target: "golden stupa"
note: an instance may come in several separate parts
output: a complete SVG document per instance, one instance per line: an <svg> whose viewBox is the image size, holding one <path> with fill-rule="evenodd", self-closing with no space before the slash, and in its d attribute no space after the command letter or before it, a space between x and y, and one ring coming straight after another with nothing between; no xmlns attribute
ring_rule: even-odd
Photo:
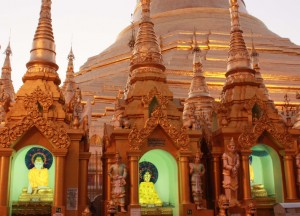
<svg viewBox="0 0 300 216"><path fill-rule="evenodd" d="M152 17L162 50L163 58L166 69L168 83L175 98L184 99L187 95L193 74L192 69L193 56L192 49L194 28L195 29L198 43L202 51L203 68L211 95L216 99L220 97L221 90L224 83L230 34L230 18L228 9L229 5L227 0L163 0L153 0L151 7ZM300 78L300 47L292 43L289 39L280 37L271 31L258 19L247 12L246 1L239 0L240 21L243 28L245 43L250 52L253 41L259 55L262 76L269 91L270 97L278 105L282 105L284 101L284 95L288 92L291 102L296 102L295 92L299 90L298 82ZM137 31L141 10L140 2L138 2L133 15L133 24L121 31L115 43L99 54L89 58L81 68L75 79L80 86L85 96L94 97L97 108L93 111L96 116L110 115L110 111L114 108L113 102L119 91L124 89L128 75L129 60L131 55L130 41L132 41Z"/></svg>

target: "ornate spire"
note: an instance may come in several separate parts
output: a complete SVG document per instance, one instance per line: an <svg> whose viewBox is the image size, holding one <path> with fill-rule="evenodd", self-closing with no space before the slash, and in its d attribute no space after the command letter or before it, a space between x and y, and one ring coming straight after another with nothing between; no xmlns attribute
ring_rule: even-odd
<svg viewBox="0 0 300 216"><path fill-rule="evenodd" d="M64 82L62 87L62 91L65 97L66 101L69 101L66 99L70 97L67 96L67 94L69 95L72 91L73 93L71 94L74 94L77 87L77 86L74 80L74 62L75 57L73 53L72 47L72 45L69 53L68 56L68 66L66 74L66 78Z"/></svg>
<svg viewBox="0 0 300 216"><path fill-rule="evenodd" d="M12 70L11 67L10 56L12 55L12 51L10 45L10 41L4 53L6 55L4 63L2 69L1 80L3 87L4 92L8 95L9 95L10 100L13 101L15 100L15 93L11 78L11 74Z"/></svg>
<svg viewBox="0 0 300 216"><path fill-rule="evenodd" d="M7 79L11 80L11 66L10 57L12 54L11 48L10 46L10 42L9 42L7 47L4 53L6 55L4 63L2 69L1 79Z"/></svg>
<svg viewBox="0 0 300 216"><path fill-rule="evenodd" d="M194 74L192 80L189 92L189 98L195 97L210 96L206 81L203 72L203 67L201 59L201 51L198 45L196 37L196 32L194 29L193 41L193 45L192 43L194 57L193 62L193 70Z"/></svg>
<svg viewBox="0 0 300 216"><path fill-rule="evenodd" d="M231 19L231 35L230 48L228 54L228 56L227 73L233 71L237 69L250 69L250 59L249 54L246 47L242 33L244 32L240 29L239 16L239 12L238 10L239 6L237 0L229 0L230 6L230 10L229 8Z"/></svg>
<svg viewBox="0 0 300 216"><path fill-rule="evenodd" d="M132 13L131 15L131 19L132 19L131 23L131 28L132 32L131 37L128 43L129 48L132 50L133 50L135 43L135 33L134 22L132 18L133 15Z"/></svg>
<svg viewBox="0 0 300 216"><path fill-rule="evenodd" d="M52 4L51 0L42 0L42 4L41 8L39 21L38 26L35 33L32 46L30 59L26 66L27 66L27 72L23 78L23 81L27 80L40 78L55 81L56 84L60 85L60 80L57 73L58 67L56 63L56 58L55 45L52 27L51 12L51 4Z"/></svg>
<svg viewBox="0 0 300 216"><path fill-rule="evenodd" d="M253 36L252 34L252 46L251 55L250 53L251 59L252 69L256 70L254 71L258 71L260 70L259 63L259 54L256 50L254 45Z"/></svg>
<svg viewBox="0 0 300 216"><path fill-rule="evenodd" d="M138 68L146 66L150 66L158 69L164 71L166 67L163 65L162 58L161 50L154 31L154 25L150 17L150 0L141 0L142 10L142 14L141 21L139 25L139 29L136 40L131 60L131 71L132 71Z"/></svg>

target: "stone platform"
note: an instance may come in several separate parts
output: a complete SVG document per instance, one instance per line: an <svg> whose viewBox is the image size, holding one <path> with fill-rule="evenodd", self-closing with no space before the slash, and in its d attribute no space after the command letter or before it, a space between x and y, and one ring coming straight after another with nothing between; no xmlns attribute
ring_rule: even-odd
<svg viewBox="0 0 300 216"><path fill-rule="evenodd" d="M12 216L51 216L52 204L52 202L14 202L12 206Z"/></svg>

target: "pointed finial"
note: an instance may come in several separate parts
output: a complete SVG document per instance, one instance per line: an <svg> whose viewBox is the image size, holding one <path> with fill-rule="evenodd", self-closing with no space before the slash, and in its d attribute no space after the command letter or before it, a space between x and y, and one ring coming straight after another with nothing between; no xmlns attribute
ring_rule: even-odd
<svg viewBox="0 0 300 216"><path fill-rule="evenodd" d="M132 32L130 41L129 41L128 45L131 50L133 50L135 43L135 31L133 18L133 14L131 14L131 28Z"/></svg>
<svg viewBox="0 0 300 216"><path fill-rule="evenodd" d="M161 50L158 42L157 37L154 31L154 25L150 17L150 4L151 0L141 0L142 8L142 16L141 21L139 24L139 30L136 39L134 48L132 53L131 62L131 66L130 71L132 71L139 67L149 66L154 67L160 70L164 71L165 67L163 64ZM156 73L155 77L158 74Z"/></svg>
<svg viewBox="0 0 300 216"><path fill-rule="evenodd" d="M148 21L150 18L150 6L151 0L141 0L142 10L142 20L144 21Z"/></svg>
<svg viewBox="0 0 300 216"><path fill-rule="evenodd" d="M194 74L192 80L188 95L188 98L199 97L206 96L210 96L210 94L207 85L204 75L203 70L203 65L201 59L201 50L198 45L197 43L196 32L194 28L193 45L193 52L194 56L193 59L193 70Z"/></svg>
<svg viewBox="0 0 300 216"><path fill-rule="evenodd" d="M56 63L56 58L55 45L52 27L51 12L51 0L42 0L40 15L38 26L35 33L32 46L30 59L26 66L28 70L23 78L23 82L28 79L32 79L33 73L31 72L40 73L47 73L47 75L51 76L53 81L58 85L60 84L60 80L57 73L58 67Z"/></svg>
<svg viewBox="0 0 300 216"><path fill-rule="evenodd" d="M12 55L12 51L10 45L10 39L7 47L4 53L5 54L7 55L5 56L11 56Z"/></svg>
<svg viewBox="0 0 300 216"><path fill-rule="evenodd" d="M261 69L259 67L259 54L256 50L255 48L253 36L253 32L251 31L252 47L250 57L251 57L252 69L257 70Z"/></svg>
<svg viewBox="0 0 300 216"><path fill-rule="evenodd" d="M237 1L238 0L229 0L230 5L230 9L228 10L230 10L231 18L231 31L239 30L240 28L239 17L239 13L238 8L239 10L239 5Z"/></svg>
<svg viewBox="0 0 300 216"><path fill-rule="evenodd" d="M195 26L194 29L193 33L192 46L192 51L193 53L201 51L200 50L200 48L198 47L196 31Z"/></svg>
<svg viewBox="0 0 300 216"><path fill-rule="evenodd" d="M239 12L238 10L239 6L237 0L229 0L230 6L230 10L229 8L231 19L231 31L230 48L228 53L228 57L227 72L234 71L238 69L251 69L250 64L250 59L248 51L246 47L244 39L242 33L244 32L240 29L239 18Z"/></svg>

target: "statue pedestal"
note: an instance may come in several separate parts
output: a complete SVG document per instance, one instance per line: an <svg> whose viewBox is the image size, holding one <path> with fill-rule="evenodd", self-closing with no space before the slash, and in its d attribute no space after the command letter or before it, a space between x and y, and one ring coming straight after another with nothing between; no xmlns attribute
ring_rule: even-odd
<svg viewBox="0 0 300 216"><path fill-rule="evenodd" d="M21 195L19 197L19 201L22 202L52 202L53 200L53 192L51 188L49 188L39 189L36 193L30 194L27 193L27 188L24 188L22 191Z"/></svg>
<svg viewBox="0 0 300 216"><path fill-rule="evenodd" d="M12 215L46 215L51 215L52 202L16 202L12 204Z"/></svg>

